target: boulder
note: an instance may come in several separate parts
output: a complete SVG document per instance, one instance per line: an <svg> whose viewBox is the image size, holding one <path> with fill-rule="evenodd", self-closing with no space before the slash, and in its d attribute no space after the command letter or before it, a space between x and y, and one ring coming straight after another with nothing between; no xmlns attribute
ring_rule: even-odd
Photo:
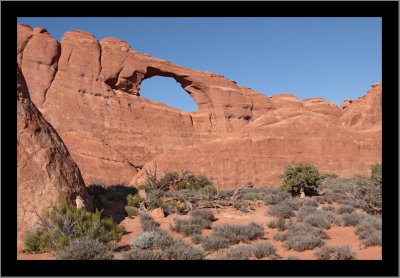
<svg viewBox="0 0 400 278"><path fill-rule="evenodd" d="M24 248L24 240L27 233L37 228L38 215L42 214L44 210L48 208L52 205L64 201L70 204L90 210L92 209L90 197L86 191L84 182L79 169L69 154L68 150L59 136L52 126L46 121L29 98L30 94L24 78L18 66L17 71L17 227L17 247L19 251Z"/></svg>

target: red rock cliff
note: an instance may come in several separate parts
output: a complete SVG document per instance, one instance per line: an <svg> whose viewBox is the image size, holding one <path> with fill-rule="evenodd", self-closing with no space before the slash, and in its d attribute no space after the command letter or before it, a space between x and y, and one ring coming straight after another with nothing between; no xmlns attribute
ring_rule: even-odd
<svg viewBox="0 0 400 278"><path fill-rule="evenodd" d="M18 38L17 61L21 66L33 101L63 139L81 170L86 183L101 182L108 184L124 183L135 184L144 180L144 170L156 168L160 171L188 169L211 177L217 183L229 188L249 180L259 186L279 182L279 175L286 165L301 161L314 163L323 171L333 172L343 176L350 176L356 173L368 173L371 164L381 161L381 85L376 85L364 99L354 101L342 109L330 102L319 98L300 100L289 93L268 97L216 74L189 69L135 51L125 42L112 38L106 38L100 41L90 34L79 31L68 31L59 43L42 28L32 30L29 26L18 25ZM174 78L198 105L198 110L191 114L139 96L142 81L153 76L162 76Z"/></svg>

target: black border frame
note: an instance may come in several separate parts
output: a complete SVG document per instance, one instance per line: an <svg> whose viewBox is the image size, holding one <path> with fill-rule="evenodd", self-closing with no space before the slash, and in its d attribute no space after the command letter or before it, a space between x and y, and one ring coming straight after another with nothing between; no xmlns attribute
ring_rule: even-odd
<svg viewBox="0 0 400 278"><path fill-rule="evenodd" d="M1 235L2 248L1 253L2 265L1 274L8 276L70 276L74 275L97 276L209 276L287 276L291 275L304 276L398 276L398 186L398 111L398 16L399 2L391 1L305 2L290 1L280 2L177 2L156 1L148 2L49 2L39 1L35 2L3 1L1 5L2 57L2 117L1 122L3 133L2 142L3 158L1 184L1 215L3 228ZM12 64L15 68L15 56L10 54L16 47L16 19L23 16L50 17L68 16L119 17L161 17L219 17L223 16L238 17L382 17L383 33L382 49L383 79L383 146L383 257L382 261L183 261L18 261L16 251L16 171L15 164L10 162L16 162L16 155L10 146L16 143L16 118L8 115L15 115L15 106L8 105L11 97L10 90L15 88L15 70L10 71Z"/></svg>

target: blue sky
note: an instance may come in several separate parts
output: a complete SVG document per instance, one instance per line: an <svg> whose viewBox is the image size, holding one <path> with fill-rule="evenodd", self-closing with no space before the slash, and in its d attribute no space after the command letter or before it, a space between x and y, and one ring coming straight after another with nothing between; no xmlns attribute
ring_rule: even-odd
<svg viewBox="0 0 400 278"><path fill-rule="evenodd" d="M133 49L160 58L168 60L176 64L189 68L213 72L234 80L239 84L253 89L270 96L280 93L291 93L302 99L312 97L322 97L339 105L347 98L355 99L365 94L372 84L382 80L381 56L382 52L381 29L381 18L18 18L18 22L27 24L33 27L44 27L59 41L68 30L82 30L93 34L100 40L105 37L116 37L129 43ZM197 106L178 84L172 79L161 77L154 77L143 82L140 95L188 111L196 110Z"/></svg>

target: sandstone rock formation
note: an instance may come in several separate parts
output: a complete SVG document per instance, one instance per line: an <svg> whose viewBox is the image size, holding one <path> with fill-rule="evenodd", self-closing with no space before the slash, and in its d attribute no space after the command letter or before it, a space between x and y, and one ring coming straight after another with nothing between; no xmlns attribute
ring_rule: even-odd
<svg viewBox="0 0 400 278"><path fill-rule="evenodd" d="M59 44L42 27L32 30L29 26L18 25L17 63L21 65L32 99L44 116L54 127L70 150L73 159L77 162L86 183L100 182L108 185L120 183L136 185L144 180L146 171L188 170L209 176L216 183L225 187L233 187L250 180L256 185L274 184L280 181L279 176L286 165L300 161L314 163L323 171L333 172L342 176L351 176L356 173L368 173L372 164L381 161L381 85L376 85L365 97L351 102L340 108L335 104L320 98L301 100L290 94L282 94L269 97L251 89L238 85L233 81L212 73L189 69L135 51L125 42L112 38L106 38L100 41L90 34L80 31L67 32ZM189 113L140 97L140 87L143 81L154 76L173 77L199 106L197 111Z"/></svg>
<svg viewBox="0 0 400 278"><path fill-rule="evenodd" d="M83 206L90 210L91 204L79 169L70 156L67 149L58 135L52 127L43 117L29 98L29 92L27 89L24 78L18 67L17 69L17 187L17 223L18 227L17 231L17 245L18 249L23 248L23 240L27 231L34 229L37 221L37 213L39 214L53 203L57 203L62 200L72 204Z"/></svg>

